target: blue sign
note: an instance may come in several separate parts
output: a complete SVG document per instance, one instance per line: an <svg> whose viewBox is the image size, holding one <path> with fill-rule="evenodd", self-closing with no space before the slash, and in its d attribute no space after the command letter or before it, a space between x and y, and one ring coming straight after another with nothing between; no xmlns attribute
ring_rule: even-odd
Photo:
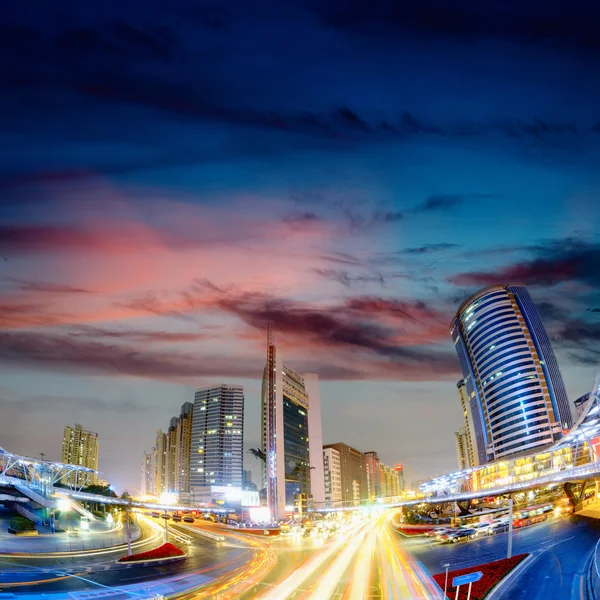
<svg viewBox="0 0 600 600"><path fill-rule="evenodd" d="M459 576L453 578L452 582L452 586L456 587L460 585L467 584L479 581L483 577L483 573L480 571L475 572Z"/></svg>

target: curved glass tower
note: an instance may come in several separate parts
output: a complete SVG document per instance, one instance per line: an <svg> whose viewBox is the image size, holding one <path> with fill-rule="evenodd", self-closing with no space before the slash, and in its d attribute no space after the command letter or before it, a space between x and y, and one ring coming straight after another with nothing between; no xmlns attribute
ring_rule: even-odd
<svg viewBox="0 0 600 600"><path fill-rule="evenodd" d="M563 431L571 427L573 423L563 379L548 337L537 311L526 288L521 285L497 285L485 289L468 298L460 307L451 325L451 332L459 358L472 409L473 427L476 433L478 454L486 460L496 460L519 452L530 452L551 444L562 436Z"/></svg>

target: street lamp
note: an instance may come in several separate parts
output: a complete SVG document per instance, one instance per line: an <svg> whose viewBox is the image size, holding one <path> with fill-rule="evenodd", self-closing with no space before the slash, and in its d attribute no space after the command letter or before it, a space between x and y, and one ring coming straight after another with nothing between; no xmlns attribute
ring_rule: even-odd
<svg viewBox="0 0 600 600"><path fill-rule="evenodd" d="M450 564L449 563L445 563L443 566L445 569L445 578L444 595L445 600L447 597L447 590L448 576L448 572Z"/></svg>

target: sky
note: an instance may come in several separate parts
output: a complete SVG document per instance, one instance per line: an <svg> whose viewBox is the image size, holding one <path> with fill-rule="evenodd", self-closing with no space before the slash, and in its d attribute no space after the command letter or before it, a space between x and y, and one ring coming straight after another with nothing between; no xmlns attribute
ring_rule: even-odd
<svg viewBox="0 0 600 600"><path fill-rule="evenodd" d="M15 453L59 459L64 425L78 423L100 434L100 471L119 489L138 487L141 454L199 387L217 382L244 384L246 396L245 447L260 445L260 381L265 358L267 324L272 322L286 365L320 374L324 440L377 451L384 463L404 465L408 482L457 469L454 435L462 420L456 384L460 374L448 327L462 299L491 283L526 283L552 339L571 401L590 389L600 358L600 9L591 2L472 2L369 0L222 0L218 2L109 0L98 3L28 0L14 4L0 16L0 335L0 445ZM245 462L258 482L259 463L249 454Z"/></svg>

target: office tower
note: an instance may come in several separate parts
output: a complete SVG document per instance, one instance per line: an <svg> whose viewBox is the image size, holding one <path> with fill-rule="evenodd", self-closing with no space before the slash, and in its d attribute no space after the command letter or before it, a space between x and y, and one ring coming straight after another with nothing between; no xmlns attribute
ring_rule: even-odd
<svg viewBox="0 0 600 600"><path fill-rule="evenodd" d="M365 458L363 453L343 443L337 443L325 445L324 449L334 449L339 453L342 490L342 502L344 506L352 505L356 505L368 498L368 487L366 475L366 471Z"/></svg>
<svg viewBox="0 0 600 600"><path fill-rule="evenodd" d="M455 434L455 439L457 455L458 465L459 470L462 470L471 466L469 450L468 437L466 427L461 427Z"/></svg>
<svg viewBox="0 0 600 600"><path fill-rule="evenodd" d="M312 496L312 503L315 508L323 507L325 500L324 477L322 427L320 397L318 374L312 373L303 373L302 377L308 397L309 403L308 417L309 447L310 479L310 493Z"/></svg>
<svg viewBox="0 0 600 600"><path fill-rule="evenodd" d="M400 490L399 481L395 469L380 462L379 469L380 467L380 473L379 477L381 482L380 495L381 498L392 498L400 495Z"/></svg>
<svg viewBox="0 0 600 600"><path fill-rule="evenodd" d="M167 431L167 449L165 473L167 491L170 493L174 493L176 486L177 472L176 465L177 443L177 435L178 417L172 417Z"/></svg>
<svg viewBox="0 0 600 600"><path fill-rule="evenodd" d="M485 458L485 447L483 435L480 436L479 441L481 445L481 452L478 447L477 436L475 428L475 422L473 410L477 411L476 403L472 403L469 397L465 380L461 379L457 384L458 391L465 424L465 450L467 457L466 462L470 466L478 466L480 455Z"/></svg>
<svg viewBox="0 0 600 600"><path fill-rule="evenodd" d="M155 494L159 495L168 491L166 472L168 451L167 440L167 435L159 429L156 432L155 458L155 473L154 477L155 485Z"/></svg>
<svg viewBox="0 0 600 600"><path fill-rule="evenodd" d="M175 455L175 476L173 492L178 496L180 502L185 503L189 503L190 499L190 469L193 409L194 406L192 402L187 402L182 405L180 417L177 421Z"/></svg>
<svg viewBox="0 0 600 600"><path fill-rule="evenodd" d="M75 424L75 427L65 426L63 438L61 459L62 463L82 466L94 470L98 470L98 457L99 447L98 434L90 431L84 430L81 424ZM60 480L62 483L76 486L80 486L86 483L87 476L87 485L91 485L96 484L97 477L94 473L88 477L86 473L72 473Z"/></svg>
<svg viewBox="0 0 600 600"><path fill-rule="evenodd" d="M396 475L398 479L398 484L400 493L404 492L405 487L404 476L403 465L401 464L397 464L394 468L396 472Z"/></svg>
<svg viewBox="0 0 600 600"><path fill-rule="evenodd" d="M325 503L326 507L342 507L342 486L341 477L340 454L338 451L332 448L323 448L324 477L324 483Z"/></svg>
<svg viewBox="0 0 600 600"><path fill-rule="evenodd" d="M590 394L589 392L577 398L574 402L574 405L577 419L582 416L584 409L585 403L589 400Z"/></svg>
<svg viewBox="0 0 600 600"><path fill-rule="evenodd" d="M194 402L191 447L192 452L190 480L193 498L207 495L206 486L229 486L242 489L243 454L244 402L243 386L237 385L221 384L195 391Z"/></svg>
<svg viewBox="0 0 600 600"><path fill-rule="evenodd" d="M375 451L369 451L364 453L365 459L366 475L368 494L369 499L373 499L381 497L381 480L380 467L381 465L379 457Z"/></svg>
<svg viewBox="0 0 600 600"><path fill-rule="evenodd" d="M312 473L316 479L323 477L323 469L317 458L322 444L320 426L320 402L318 392L318 377L313 374L307 375L306 385L303 377L291 368L284 366L282 354L275 346L271 328L269 325L267 339L267 360L263 376L262 391L262 448L266 458L263 470L263 481L267 494L267 503L273 519L284 519L286 510L291 510L299 494L311 500L313 490ZM324 502L324 488L316 481L314 489L320 501ZM311 458L310 442L314 431L315 447ZM312 406L308 389L312 390L314 401ZM311 469L311 459L314 464L315 469Z"/></svg>
<svg viewBox="0 0 600 600"><path fill-rule="evenodd" d="M450 329L462 369L466 389L470 402L477 449L485 448L485 455L479 464L523 452L527 453L547 447L560 438L565 430L571 427L573 423L565 388L552 347L537 311L526 288L521 285L495 285L474 294L460 306Z"/></svg>
<svg viewBox="0 0 600 600"><path fill-rule="evenodd" d="M143 451L142 455L141 468L141 479L140 492L142 496L155 494L155 471L156 449L154 449L150 452Z"/></svg>

